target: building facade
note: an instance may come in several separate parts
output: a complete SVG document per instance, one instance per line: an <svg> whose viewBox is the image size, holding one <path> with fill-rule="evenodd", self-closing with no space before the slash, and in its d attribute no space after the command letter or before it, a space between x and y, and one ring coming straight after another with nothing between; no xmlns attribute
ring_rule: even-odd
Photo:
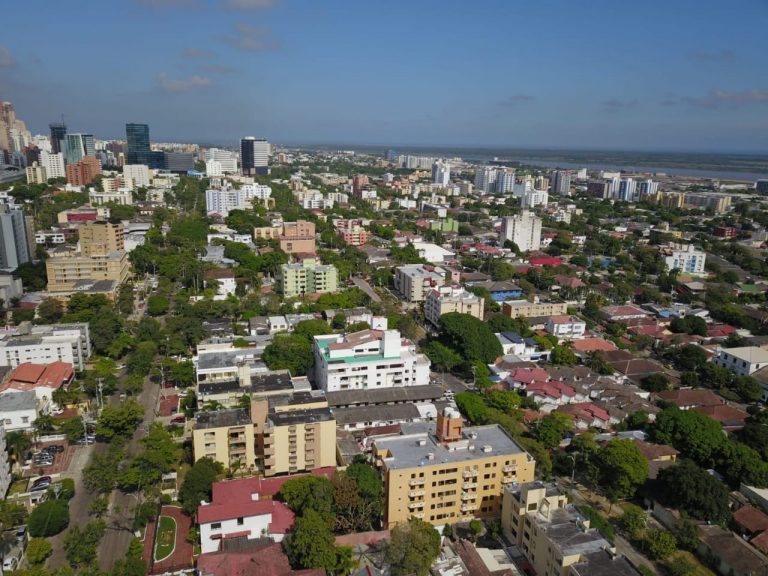
<svg viewBox="0 0 768 576"><path fill-rule="evenodd" d="M29 362L35 364L49 364L59 361L65 362L73 365L77 371L83 371L87 360L91 355L91 348L89 327L87 323L47 325L38 325L34 326L27 322L23 322L17 327L7 328L0 332L0 366L9 366L13 368L24 362Z"/></svg>
<svg viewBox="0 0 768 576"><path fill-rule="evenodd" d="M447 271L437 266L421 264L411 264L398 267L395 270L394 285L396 291L404 298L406 302L413 303L421 302L425 300L428 293L434 289L445 285L447 281Z"/></svg>
<svg viewBox="0 0 768 576"><path fill-rule="evenodd" d="M417 353L415 345L409 340L401 338L400 332L396 330L364 330L359 332L341 335L335 334L314 337L315 373L317 387L328 392L342 390L353 390L428 385L430 361L422 354Z"/></svg>
<svg viewBox="0 0 768 576"><path fill-rule="evenodd" d="M504 302L502 306L502 313L512 318L526 317L525 318L544 316L563 315L567 313L567 303L563 302L547 301L541 302L537 297L534 302L523 300L514 300Z"/></svg>
<svg viewBox="0 0 768 576"><path fill-rule="evenodd" d="M326 293L338 291L338 271L334 265L322 265L314 258L306 258L298 263L283 264L277 281L278 290L286 299L310 293Z"/></svg>
<svg viewBox="0 0 768 576"><path fill-rule="evenodd" d="M502 220L501 235L502 242L506 240L514 242L522 252L539 250L541 247L541 234L542 220L531 212L524 210L520 214L506 217Z"/></svg>
<svg viewBox="0 0 768 576"><path fill-rule="evenodd" d="M31 261L33 253L33 222L25 214L20 207L10 203L5 203L0 199L0 269L14 270L20 265Z"/></svg>
<svg viewBox="0 0 768 576"><path fill-rule="evenodd" d="M69 184L76 186L87 186L93 183L97 176L101 175L101 166L99 160L92 156L85 156L76 162L67 164L66 169L66 177Z"/></svg>
<svg viewBox="0 0 768 576"><path fill-rule="evenodd" d="M706 252L697 249L691 244L686 246L678 245L663 248L662 251L668 270L677 270L684 274L705 274Z"/></svg>
<svg viewBox="0 0 768 576"><path fill-rule="evenodd" d="M426 297L424 307L425 318L435 326L439 327L440 315L454 312L470 315L481 320L484 318L484 299L468 291L462 287L452 286L443 286L429 291Z"/></svg>
<svg viewBox="0 0 768 576"><path fill-rule="evenodd" d="M373 442L373 455L384 476L386 497L385 525L389 528L415 517L438 526L479 518L498 517L501 511L504 486L534 480L535 460L524 451L497 425L464 428L460 414L455 409L447 408L438 415L436 424L403 424L401 436L378 438Z"/></svg>

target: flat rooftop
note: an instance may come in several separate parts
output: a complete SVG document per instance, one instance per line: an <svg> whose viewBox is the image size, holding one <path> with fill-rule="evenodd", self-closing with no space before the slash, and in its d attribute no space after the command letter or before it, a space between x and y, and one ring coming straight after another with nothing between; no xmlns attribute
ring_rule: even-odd
<svg viewBox="0 0 768 576"><path fill-rule="evenodd" d="M551 516L549 520L537 513L529 513L529 517L533 516L539 525L544 528L550 541L554 543L564 556L594 552L601 550L606 546L610 545L597 529L585 530L579 519L579 516L569 509L556 509L551 512Z"/></svg>
<svg viewBox="0 0 768 576"><path fill-rule="evenodd" d="M268 418L275 426L283 426L297 424L310 424L314 423L334 420L334 417L329 408L315 408L317 409L298 410L286 412L269 413Z"/></svg>
<svg viewBox="0 0 768 576"><path fill-rule="evenodd" d="M373 405L407 402L415 402L438 399L442 397L444 393L442 387L435 385L426 385L422 386L396 387L379 389L328 391L326 395L330 406Z"/></svg>
<svg viewBox="0 0 768 576"><path fill-rule="evenodd" d="M333 413L339 425L366 423L371 422L420 420L421 416L417 407L412 404L395 404L391 405L339 407L333 409Z"/></svg>
<svg viewBox="0 0 768 576"><path fill-rule="evenodd" d="M387 449L392 456L383 459L389 469L412 468L425 465L435 465L447 463L459 463L506 455L520 454L525 452L497 425L469 427L464 429L464 440L444 445L436 439L434 424L402 424L403 436L382 438L375 441L376 449ZM484 447L490 447L490 451L483 451ZM428 457L430 453L434 455L432 459ZM423 440L424 445L420 445Z"/></svg>
<svg viewBox="0 0 768 576"><path fill-rule="evenodd" d="M237 409L212 411L206 412L206 411L195 413L196 429L205 429L222 427L243 426L252 423L250 408Z"/></svg>

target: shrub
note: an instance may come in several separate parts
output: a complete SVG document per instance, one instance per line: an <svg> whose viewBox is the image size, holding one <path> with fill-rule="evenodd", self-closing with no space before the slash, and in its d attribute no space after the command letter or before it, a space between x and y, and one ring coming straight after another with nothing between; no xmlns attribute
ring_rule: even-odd
<svg viewBox="0 0 768 576"><path fill-rule="evenodd" d="M69 522L69 513L68 504L66 500L55 499L44 502L36 507L31 514L29 518L28 527L30 535L34 538L39 537L49 537L59 533L67 527Z"/></svg>

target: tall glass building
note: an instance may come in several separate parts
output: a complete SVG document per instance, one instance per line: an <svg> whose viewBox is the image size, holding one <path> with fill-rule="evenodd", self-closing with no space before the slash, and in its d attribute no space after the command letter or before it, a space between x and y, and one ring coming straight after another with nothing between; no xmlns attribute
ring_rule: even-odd
<svg viewBox="0 0 768 576"><path fill-rule="evenodd" d="M64 140L64 157L66 164L74 164L78 162L85 156L95 156L95 149L94 138L92 134L66 134Z"/></svg>
<svg viewBox="0 0 768 576"><path fill-rule="evenodd" d="M150 166L151 162L151 153L149 133L149 126L145 124L128 123L126 126L126 137L127 143L126 160L126 164L141 164Z"/></svg>
<svg viewBox="0 0 768 576"><path fill-rule="evenodd" d="M50 138L52 150L52 153L56 154L62 152L64 146L63 142L67 132L67 126L63 123L52 123L49 125L50 131Z"/></svg>

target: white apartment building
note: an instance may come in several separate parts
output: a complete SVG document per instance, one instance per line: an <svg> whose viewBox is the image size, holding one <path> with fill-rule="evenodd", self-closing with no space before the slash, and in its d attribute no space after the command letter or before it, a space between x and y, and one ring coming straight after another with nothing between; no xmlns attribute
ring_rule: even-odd
<svg viewBox="0 0 768 576"><path fill-rule="evenodd" d="M479 167L476 171L475 175L474 186L477 189L483 192L490 192L495 190L495 186L497 175L496 169L489 167Z"/></svg>
<svg viewBox="0 0 768 576"><path fill-rule="evenodd" d="M435 266L420 264L410 264L395 268L394 286L396 291L403 296L406 301L410 303L415 303L424 301L428 292L435 288L446 285L447 270Z"/></svg>
<svg viewBox="0 0 768 576"><path fill-rule="evenodd" d="M548 202L548 191L532 189L525 192L521 197L521 207L526 208L531 208L540 205L546 205Z"/></svg>
<svg viewBox="0 0 768 576"><path fill-rule="evenodd" d="M768 350L753 346L720 349L717 354L713 359L713 363L726 368L737 375L748 376L760 369L768 366Z"/></svg>
<svg viewBox="0 0 768 576"><path fill-rule="evenodd" d="M439 326L441 315L454 312L470 315L481 320L484 318L484 299L474 294L459 286L442 286L429 291L426 297L424 306L425 318L435 326Z"/></svg>
<svg viewBox="0 0 768 576"><path fill-rule="evenodd" d="M12 393L4 393L0 394L0 423L6 431L23 430L31 430L38 414L38 401L34 392L30 391L19 391Z"/></svg>
<svg viewBox="0 0 768 576"><path fill-rule="evenodd" d="M132 191L136 188L132 179L123 175L118 175L113 177L106 177L101 180L102 187L105 192L114 192L122 189L126 189Z"/></svg>
<svg viewBox="0 0 768 576"><path fill-rule="evenodd" d="M441 160L437 160L432 166L432 182L444 186L448 186L450 179L450 164L446 163Z"/></svg>
<svg viewBox="0 0 768 576"><path fill-rule="evenodd" d="M535 251L540 249L541 245L541 236L542 220L530 211L524 210L520 214L506 217L502 220L502 224L500 237L501 241L509 240L515 243L522 252Z"/></svg>
<svg viewBox="0 0 768 576"><path fill-rule="evenodd" d="M316 382L319 388L326 391L357 390L427 385L429 381L430 361L422 354L416 353L415 345L409 340L401 338L400 332L396 330L364 330L359 332L342 335L337 334L318 336L314 337L315 369Z"/></svg>
<svg viewBox="0 0 768 576"><path fill-rule="evenodd" d="M66 174L64 160L62 153L53 154L43 150L40 154L40 163L45 168L47 177L50 178L65 178Z"/></svg>
<svg viewBox="0 0 768 576"><path fill-rule="evenodd" d="M47 325L34 326L27 322L22 322L19 326L0 329L0 366L9 366L13 368L24 362L30 362L36 364L48 364L58 361L62 361L72 364L76 371L83 371L85 367L85 361L92 356L88 323Z"/></svg>
<svg viewBox="0 0 768 576"><path fill-rule="evenodd" d="M272 191L269 186L257 184L245 184L239 189L235 189L227 187L219 189L210 189L206 190L206 207L208 215L218 214L225 218L231 210L244 210L253 207L252 201L255 199L264 200L271 196Z"/></svg>
<svg viewBox="0 0 768 576"><path fill-rule="evenodd" d="M150 171L147 165L135 164L133 165L127 165L123 166L123 176L132 179L136 187L150 187Z"/></svg>
<svg viewBox="0 0 768 576"><path fill-rule="evenodd" d="M662 250L668 270L677 269L683 273L696 274L705 274L706 252L697 249L692 245L673 245Z"/></svg>
<svg viewBox="0 0 768 576"><path fill-rule="evenodd" d="M236 152L215 148L209 148L206 153L206 169L209 176L220 176L226 174L237 173L237 156ZM219 174L213 174L208 171L208 162L214 162L218 163L220 172Z"/></svg>
<svg viewBox="0 0 768 576"><path fill-rule="evenodd" d="M507 168L502 168L497 171L495 189L496 193L505 195L513 192L515 180L515 171Z"/></svg>
<svg viewBox="0 0 768 576"><path fill-rule="evenodd" d="M209 177L220 177L224 175L221 163L215 160L206 160L206 175Z"/></svg>
<svg viewBox="0 0 768 576"><path fill-rule="evenodd" d="M583 320L576 316L566 315L550 316L545 325L545 329L551 334L559 338L567 340L578 339L583 338L586 330L586 324Z"/></svg>
<svg viewBox="0 0 768 576"><path fill-rule="evenodd" d="M97 206L112 203L122 205L133 205L133 196L131 190L127 188L122 188L112 191L105 191L99 192L92 188L89 191L89 200L92 205Z"/></svg>
<svg viewBox="0 0 768 576"><path fill-rule="evenodd" d="M40 165L36 162L33 162L31 166L26 167L25 171L26 173L26 179L28 184L43 184L47 183L47 171L44 166Z"/></svg>

